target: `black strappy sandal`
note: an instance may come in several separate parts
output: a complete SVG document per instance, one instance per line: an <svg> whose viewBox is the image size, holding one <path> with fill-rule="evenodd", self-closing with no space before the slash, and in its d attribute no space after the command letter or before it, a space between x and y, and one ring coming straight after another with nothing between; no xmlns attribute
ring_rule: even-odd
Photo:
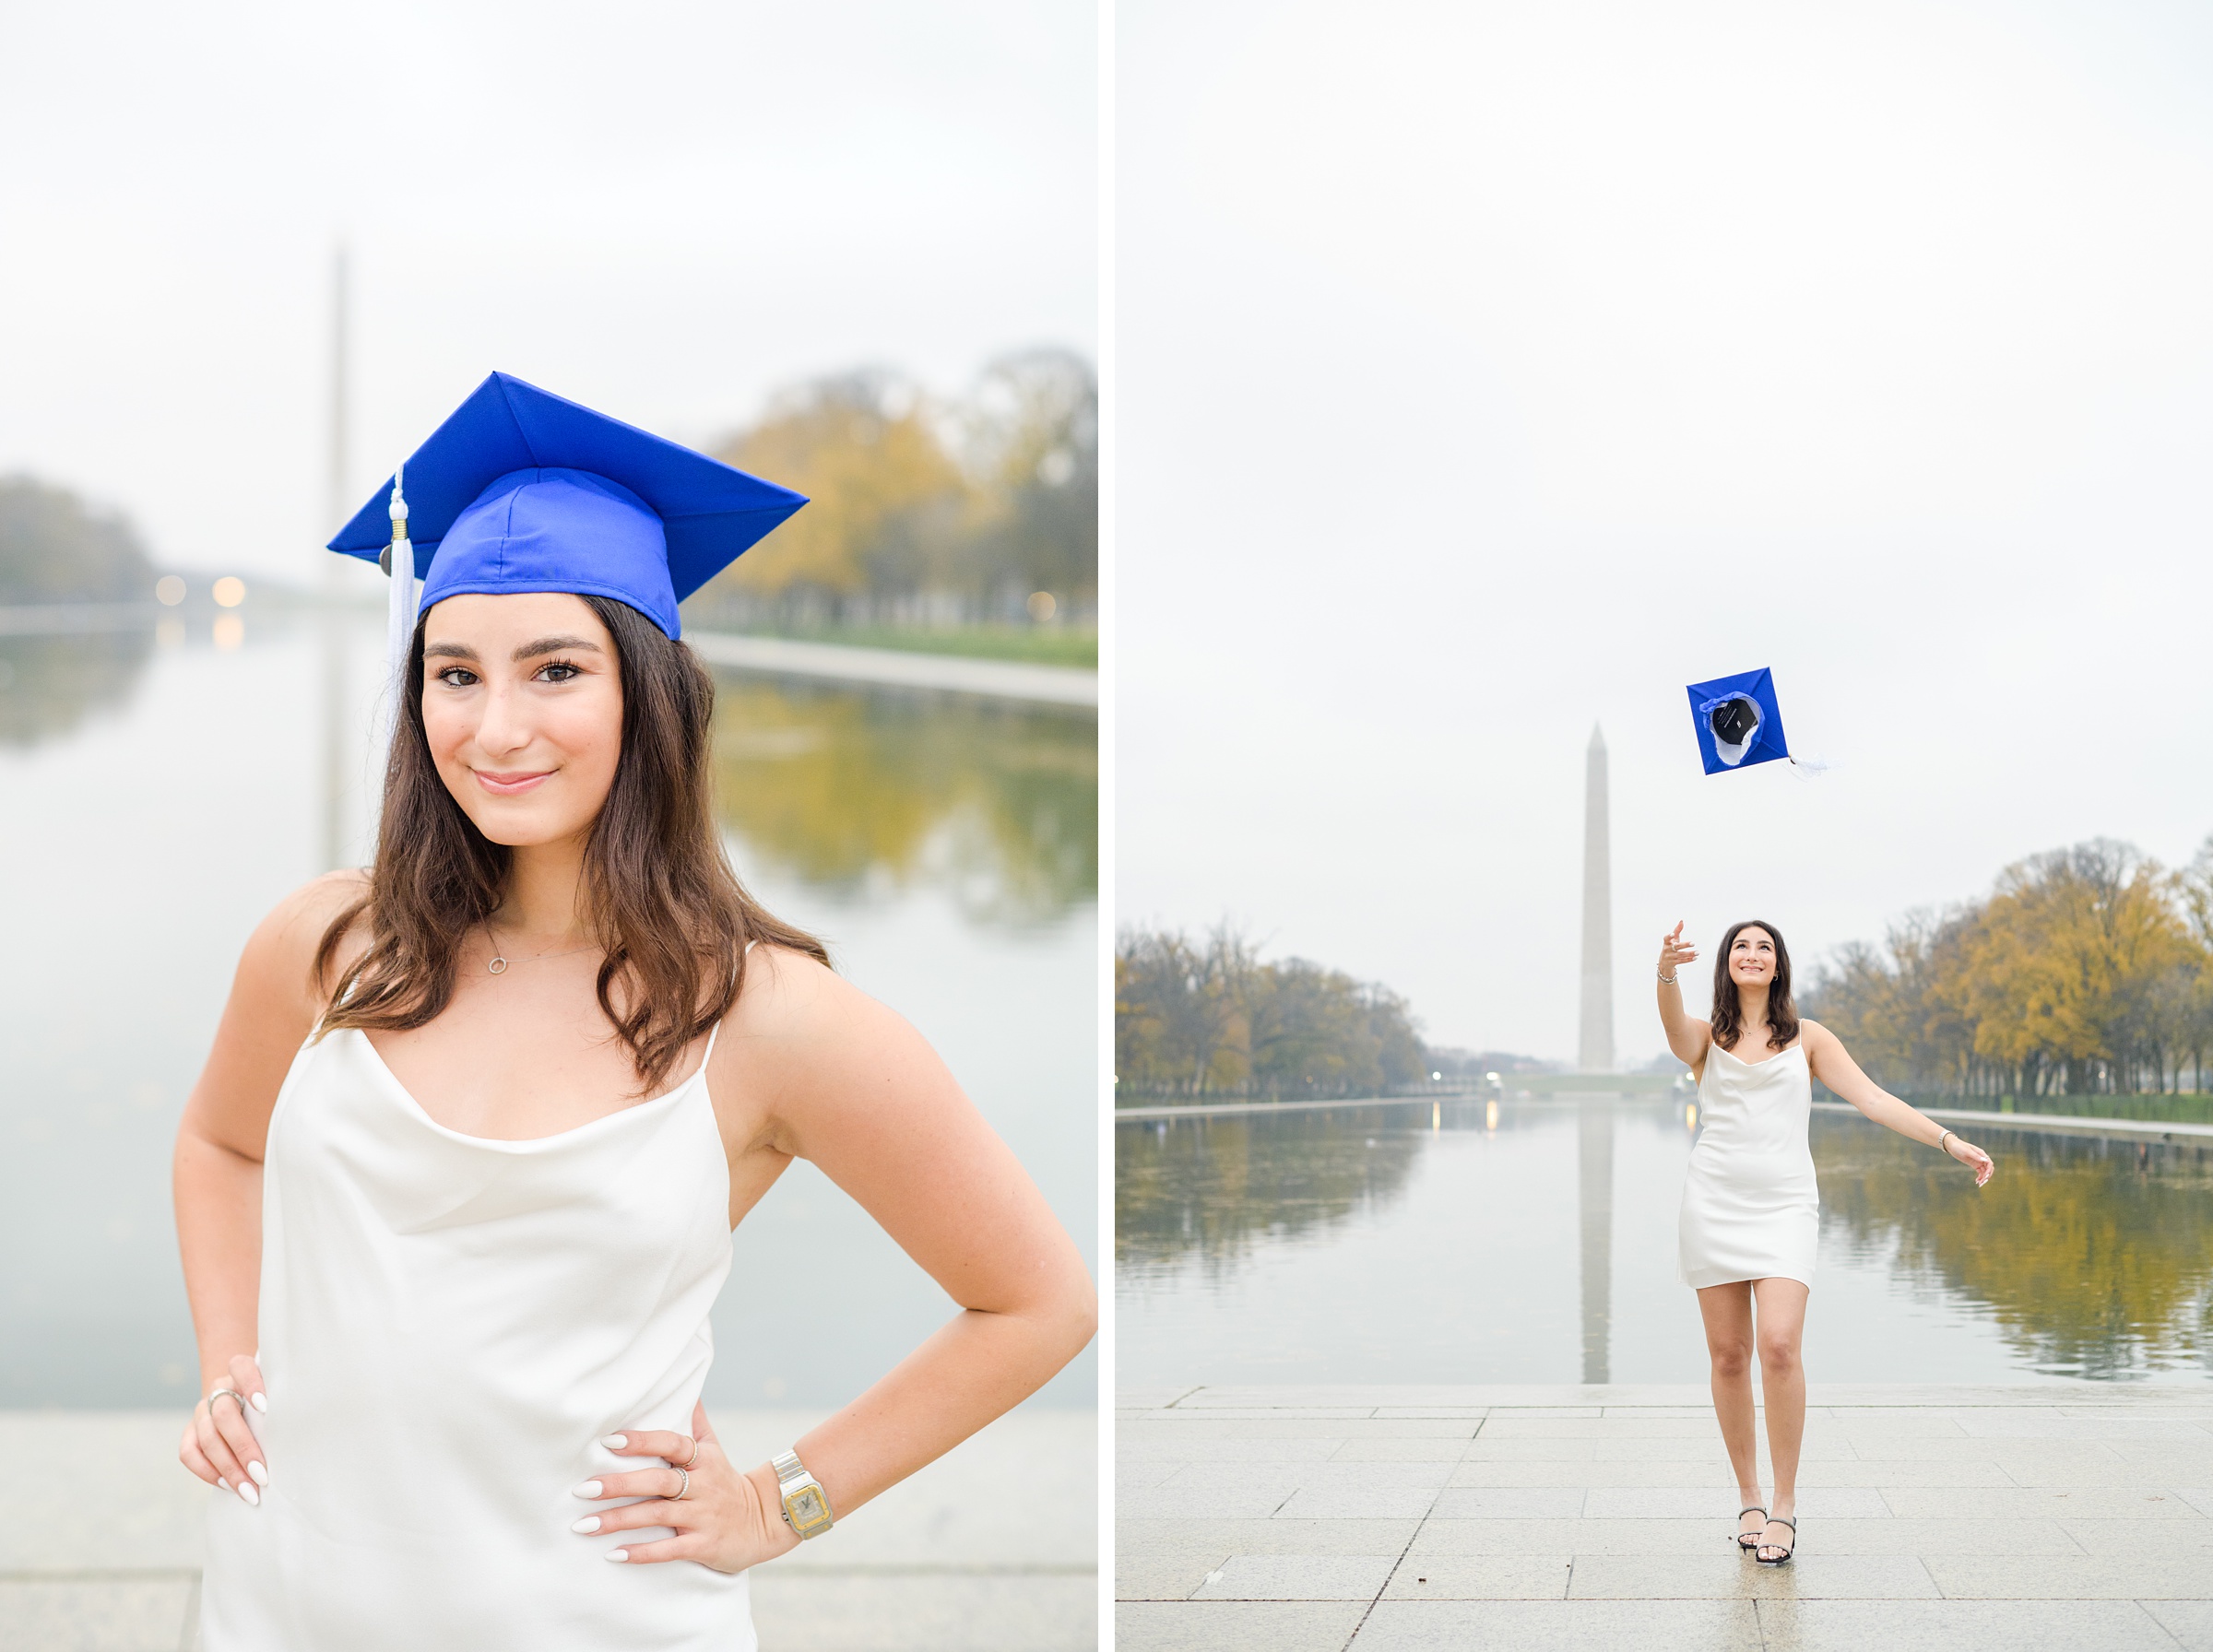
<svg viewBox="0 0 2213 1652"><path fill-rule="evenodd" d="M1757 1545L1754 1557L1757 1564L1772 1566L1789 1564L1793 1557L1797 1526L1796 1519L1770 1516L1768 1524L1782 1524L1790 1527L1793 1532L1793 1542L1789 1548L1763 1542ZM1759 1552L1760 1549L1774 1549L1781 1551L1772 1559Z"/></svg>
<svg viewBox="0 0 2213 1652"><path fill-rule="evenodd" d="M1763 1529L1768 1510L1758 1505L1748 1505L1739 1512L1740 1528L1734 1539L1742 1552L1757 1550L1758 1537ZM1741 1528L1741 1521L1744 1514L1756 1512L1763 1516L1763 1526L1750 1533L1744 1532Z"/></svg>

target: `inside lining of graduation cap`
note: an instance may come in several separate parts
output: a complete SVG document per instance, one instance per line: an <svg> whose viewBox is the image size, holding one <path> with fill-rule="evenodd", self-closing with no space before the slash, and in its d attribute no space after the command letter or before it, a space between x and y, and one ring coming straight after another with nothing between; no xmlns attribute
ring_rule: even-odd
<svg viewBox="0 0 2213 1652"><path fill-rule="evenodd" d="M1698 714L1706 720L1719 760L1731 769L1741 764L1758 738L1763 721L1758 704L1749 693L1740 691L1699 703Z"/></svg>

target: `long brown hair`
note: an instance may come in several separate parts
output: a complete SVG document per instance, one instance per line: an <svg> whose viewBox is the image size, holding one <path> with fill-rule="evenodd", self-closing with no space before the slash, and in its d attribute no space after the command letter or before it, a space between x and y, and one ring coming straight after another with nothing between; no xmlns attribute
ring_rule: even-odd
<svg viewBox="0 0 2213 1652"><path fill-rule="evenodd" d="M645 1093L660 1086L692 1041L718 1022L740 996L749 941L790 948L829 963L822 942L771 915L744 891L726 858L715 824L710 794L714 678L691 650L620 600L584 595L615 643L623 705L621 757L585 853L583 898L590 928L606 951L596 984L598 1004L631 1053ZM512 851L484 837L447 789L430 753L421 699L426 614L414 630L400 724L388 758L377 849L367 894L328 925L314 959L314 980L324 983L347 931L366 919L370 944L332 985L316 1036L338 1028L400 1031L429 1023L451 1002L462 942L500 906Z"/></svg>
<svg viewBox="0 0 2213 1652"><path fill-rule="evenodd" d="M1791 965L1783 938L1773 926L1757 919L1742 921L1729 927L1716 954L1710 1020L1714 1039L1724 1050L1734 1051L1744 1031L1743 1013L1737 986L1729 970L1729 957L1735 939L1746 928L1761 928L1772 940L1775 952L1775 973L1768 994L1766 1020L1772 1045L1779 1049L1788 1046L1799 1035L1800 1024L1791 990Z"/></svg>

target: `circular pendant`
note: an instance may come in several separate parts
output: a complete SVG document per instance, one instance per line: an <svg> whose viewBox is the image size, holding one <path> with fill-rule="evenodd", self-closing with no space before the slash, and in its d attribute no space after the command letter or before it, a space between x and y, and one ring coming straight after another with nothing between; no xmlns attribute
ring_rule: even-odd
<svg viewBox="0 0 2213 1652"><path fill-rule="evenodd" d="M503 956L496 956L488 963L488 972L495 975L504 973L508 967L508 961Z"/></svg>

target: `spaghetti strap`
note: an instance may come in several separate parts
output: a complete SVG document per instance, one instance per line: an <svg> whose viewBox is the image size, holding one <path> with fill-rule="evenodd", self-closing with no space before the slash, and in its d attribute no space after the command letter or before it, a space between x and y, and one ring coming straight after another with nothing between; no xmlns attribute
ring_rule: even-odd
<svg viewBox="0 0 2213 1652"><path fill-rule="evenodd" d="M698 1070L704 1073L712 1056L716 1040L718 1036L722 1022L718 1020L710 1032L708 1043L703 1054L701 1067ZM752 950L758 941L749 939L745 946L741 954L741 960Z"/></svg>

